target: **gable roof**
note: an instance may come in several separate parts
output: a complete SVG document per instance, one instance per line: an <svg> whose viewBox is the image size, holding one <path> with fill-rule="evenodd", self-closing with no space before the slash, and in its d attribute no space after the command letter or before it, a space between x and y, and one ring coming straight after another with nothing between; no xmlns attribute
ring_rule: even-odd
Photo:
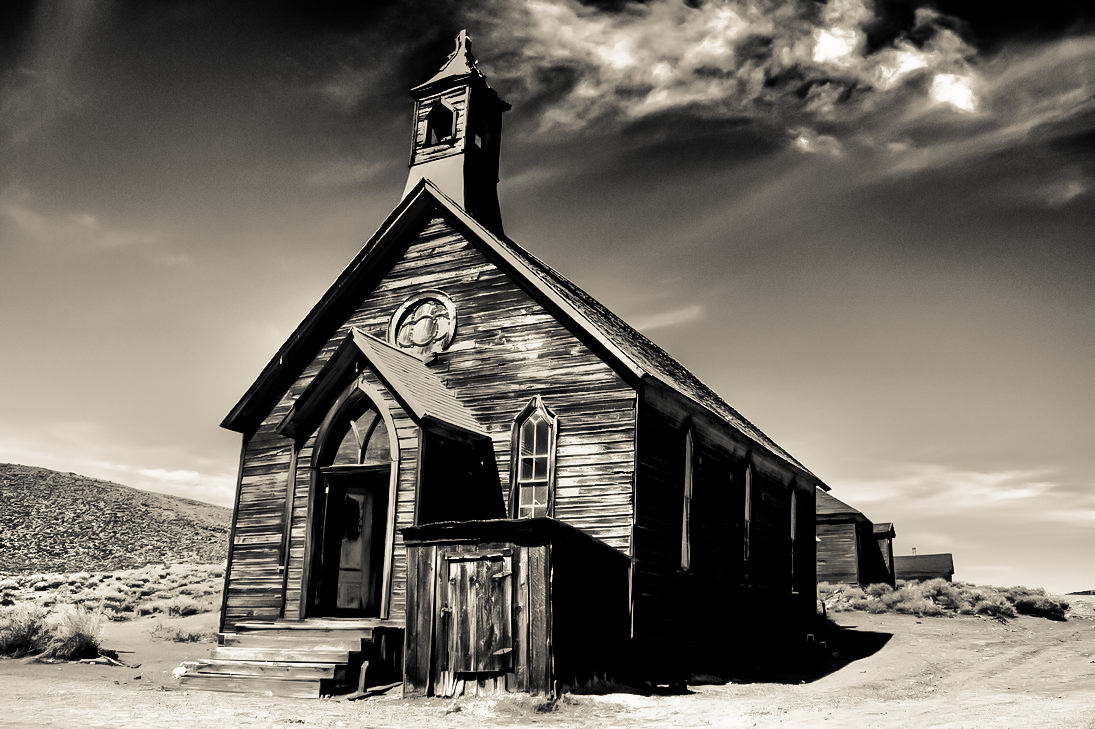
<svg viewBox="0 0 1095 729"><path fill-rule="evenodd" d="M816 515L839 515L858 516L867 519L859 510L841 501L830 494L818 489L816 492Z"/></svg>
<svg viewBox="0 0 1095 729"><path fill-rule="evenodd" d="M896 538L896 533L892 522L885 522L883 523L875 523L873 526L873 532L876 537L881 538L887 537L892 538Z"/></svg>
<svg viewBox="0 0 1095 729"><path fill-rule="evenodd" d="M440 379L417 357L390 345L354 327L313 380L297 399L278 427L279 432L292 436L310 432L326 414L332 394L346 385L354 364L361 362L371 369L412 419L419 425L481 437L489 437L486 429L469 410L462 405Z"/></svg>
<svg viewBox="0 0 1095 729"><path fill-rule="evenodd" d="M642 335L569 280L510 239L496 236L440 191L429 179L423 179L401 202L305 318L221 424L225 428L243 432L258 425L274 398L279 398L298 373L302 359L313 357L322 344L322 337L343 323L338 319L361 282L367 280L372 264L406 234L413 233L422 216L440 212L489 258L501 266L540 301L556 311L576 329L591 338L622 371L637 380L649 378L661 382L709 412L761 447L816 481L815 476L655 343Z"/></svg>

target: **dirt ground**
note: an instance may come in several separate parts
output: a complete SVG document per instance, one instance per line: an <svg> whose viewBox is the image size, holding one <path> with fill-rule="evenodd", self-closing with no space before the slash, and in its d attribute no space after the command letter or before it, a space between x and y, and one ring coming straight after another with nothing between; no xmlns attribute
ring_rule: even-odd
<svg viewBox="0 0 1095 729"><path fill-rule="evenodd" d="M550 714L535 711L544 700L518 697L403 700L397 693L358 701L277 699L182 690L170 673L182 661L208 656L210 644L177 644L150 638L154 618L109 625L102 646L118 650L121 659L140 668L0 660L0 726L23 727L268 727L299 725L318 727L614 727L914 727L1095 728L1095 597L1072 599L1074 616L1064 623L1023 616L1003 623L972 616L925 618L892 614L840 613L832 616L841 629L832 643L840 654L826 659L823 671L805 681L732 683L690 686L688 694L671 696L619 693L563 699ZM170 624L191 628L214 624L210 614L171 620Z"/></svg>

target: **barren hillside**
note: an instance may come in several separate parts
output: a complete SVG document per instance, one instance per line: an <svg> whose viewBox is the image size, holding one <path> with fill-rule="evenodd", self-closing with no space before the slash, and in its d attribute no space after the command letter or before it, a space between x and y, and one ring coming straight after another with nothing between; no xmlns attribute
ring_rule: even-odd
<svg viewBox="0 0 1095 729"><path fill-rule="evenodd" d="M216 563L225 559L231 513L229 509L185 498L152 493L101 480L29 466L0 463L0 573L99 571L139 567L156 562Z"/></svg>

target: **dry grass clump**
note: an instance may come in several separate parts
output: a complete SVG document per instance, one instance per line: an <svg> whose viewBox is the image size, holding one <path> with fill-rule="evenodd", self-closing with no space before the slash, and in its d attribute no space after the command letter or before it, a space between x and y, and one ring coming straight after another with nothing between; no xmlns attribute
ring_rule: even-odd
<svg viewBox="0 0 1095 729"><path fill-rule="evenodd" d="M97 656L99 643L106 616L100 611L69 604L60 606L51 612L39 606L23 604L0 609L0 654L15 657L33 655L43 658L71 659Z"/></svg>
<svg viewBox="0 0 1095 729"><path fill-rule="evenodd" d="M873 613L894 612L926 616L965 614L1004 618L1020 614L1038 616L1063 621L1070 604L1049 597L1044 590L1021 587L1003 588L934 579L923 582L898 582L897 590L885 584L873 584L864 589L842 585L819 583L819 591L827 608L834 611L861 610Z"/></svg>
<svg viewBox="0 0 1095 729"><path fill-rule="evenodd" d="M106 617L99 611L89 611L82 606L70 605L62 605L47 618L48 638L43 647L40 657L67 660L83 658L93 658L99 655L98 650Z"/></svg>
<svg viewBox="0 0 1095 729"><path fill-rule="evenodd" d="M15 605L13 606L0 608L0 654L17 657L34 653L40 650L46 638L45 620L48 613L44 608L28 605Z"/></svg>

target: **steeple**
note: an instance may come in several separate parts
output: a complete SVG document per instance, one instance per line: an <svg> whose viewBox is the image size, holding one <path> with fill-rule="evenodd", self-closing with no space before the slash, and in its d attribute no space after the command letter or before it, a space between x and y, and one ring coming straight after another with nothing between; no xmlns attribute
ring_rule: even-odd
<svg viewBox="0 0 1095 729"><path fill-rule="evenodd" d="M479 222L496 234L503 235L497 190L502 114L510 108L489 85L477 67L466 30L461 30L457 36L455 49L440 70L424 83L411 89L410 93L415 102L409 173L403 196L407 195L423 178L427 178Z"/></svg>

